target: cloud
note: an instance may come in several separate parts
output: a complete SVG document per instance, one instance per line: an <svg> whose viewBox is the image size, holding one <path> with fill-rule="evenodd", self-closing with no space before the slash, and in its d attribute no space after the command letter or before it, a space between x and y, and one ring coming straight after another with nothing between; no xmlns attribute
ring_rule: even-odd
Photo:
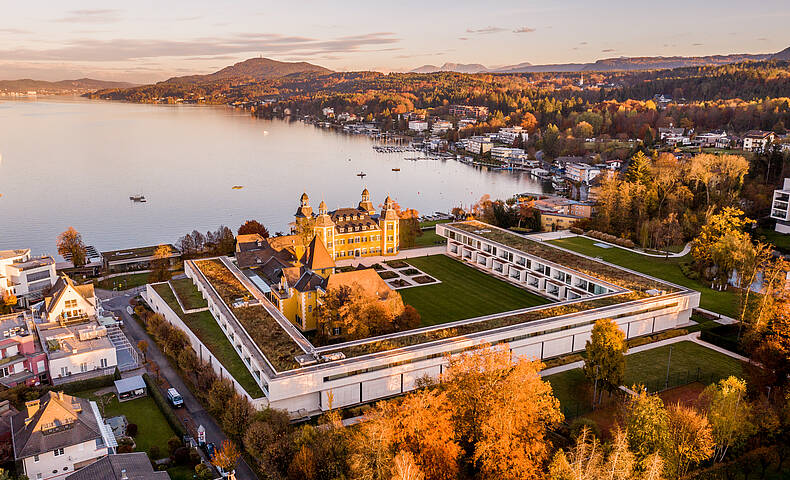
<svg viewBox="0 0 790 480"><path fill-rule="evenodd" d="M33 32L26 30L14 28L0 28L0 33L19 34L29 34Z"/></svg>
<svg viewBox="0 0 790 480"><path fill-rule="evenodd" d="M302 57L325 54L389 51L393 48L384 48L401 41L390 32L375 32L326 39L263 33L245 33L222 37L207 37L182 41L158 39L134 39L122 38L109 40L87 39L77 39L62 41L58 47L47 49L29 49L19 48L0 50L0 60L49 61L125 61L144 58L224 55L248 53L285 56L290 55Z"/></svg>
<svg viewBox="0 0 790 480"><path fill-rule="evenodd" d="M54 21L69 23L113 23L121 20L120 13L122 11L114 9L82 9L80 10L67 11L68 16L57 19Z"/></svg>
<svg viewBox="0 0 790 480"><path fill-rule="evenodd" d="M535 28L528 27L524 26L523 26L513 30L513 33L530 33L535 31Z"/></svg>
<svg viewBox="0 0 790 480"><path fill-rule="evenodd" d="M476 29L469 28L465 31L468 33L477 34L490 34L503 32L507 30L506 28L493 26L489 26L484 28Z"/></svg>
<svg viewBox="0 0 790 480"><path fill-rule="evenodd" d="M615 52L615 49L609 48L608 49L604 49L600 51L603 53L606 53Z"/></svg>

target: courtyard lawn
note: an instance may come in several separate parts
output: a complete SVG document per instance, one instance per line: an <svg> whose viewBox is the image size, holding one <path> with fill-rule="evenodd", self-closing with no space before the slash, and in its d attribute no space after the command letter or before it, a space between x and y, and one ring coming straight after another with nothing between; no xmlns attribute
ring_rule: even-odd
<svg viewBox="0 0 790 480"><path fill-rule="evenodd" d="M171 280L170 282L176 294L184 306L185 309L189 310L207 307L207 303L195 286L192 280L188 278L182 278L184 279Z"/></svg>
<svg viewBox="0 0 790 480"><path fill-rule="evenodd" d="M149 273L133 273L105 279L99 281L95 281L94 284L97 288L108 290L125 290L141 286L149 283Z"/></svg>
<svg viewBox="0 0 790 480"><path fill-rule="evenodd" d="M443 282L439 284L421 286L400 290L404 303L411 305L417 309L421 316L422 326L426 326L546 304L550 301L479 271L443 255L435 255L426 257L411 258L404 261Z"/></svg>
<svg viewBox="0 0 790 480"><path fill-rule="evenodd" d="M689 279L681 271L680 264L691 261L691 254L677 258L664 258L650 257L615 247L609 248L602 248L595 245L597 241L584 237L573 237L549 241L549 243L592 257L600 257L602 260L692 289L701 292L700 307L731 317L737 316L738 304L738 298L736 293L729 291L717 291L696 280Z"/></svg>
<svg viewBox="0 0 790 480"><path fill-rule="evenodd" d="M138 435L134 437L137 452L147 452L152 445L157 445L166 457L168 449L167 441L176 434L170 426L156 402L149 396L123 402L119 402L114 394L104 394L102 398L112 397L107 403L100 402L94 391L76 393L77 396L97 401L105 419L116 416L125 415L128 423L135 423L138 427ZM105 404L101 408L101 403Z"/></svg>
<svg viewBox="0 0 790 480"><path fill-rule="evenodd" d="M672 351L670 370L670 387L686 384L697 380L699 370L699 382L707 385L729 376L743 377L743 365L741 361L690 341L683 341L671 345ZM650 392L664 389L666 382L670 345L660 347L632 354L626 356L626 370L624 384L629 387L636 384L645 385ZM544 377L552 386L555 396L559 399L565 415L571 418L589 412L593 386L587 380L581 368L577 368Z"/></svg>
<svg viewBox="0 0 790 480"><path fill-rule="evenodd" d="M423 230L422 235L418 235L415 240L415 248L430 247L442 244L446 242L445 238L438 235L436 232L435 228L430 228L432 229Z"/></svg>

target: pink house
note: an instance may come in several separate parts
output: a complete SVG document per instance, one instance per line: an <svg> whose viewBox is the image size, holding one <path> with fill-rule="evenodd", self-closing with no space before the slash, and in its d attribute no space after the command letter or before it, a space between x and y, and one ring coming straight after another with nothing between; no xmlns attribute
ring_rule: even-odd
<svg viewBox="0 0 790 480"><path fill-rule="evenodd" d="M49 382L48 363L46 355L38 340L32 317L29 312L24 312L0 316L0 373L0 385L11 387L22 384L33 385Z"/></svg>

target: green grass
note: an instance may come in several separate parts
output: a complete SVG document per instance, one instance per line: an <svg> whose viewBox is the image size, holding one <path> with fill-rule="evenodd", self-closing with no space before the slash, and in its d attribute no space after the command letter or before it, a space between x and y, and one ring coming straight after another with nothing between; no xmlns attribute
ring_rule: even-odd
<svg viewBox="0 0 790 480"><path fill-rule="evenodd" d="M184 322L200 340L253 398L258 398L264 395L262 391L243 362L239 354L227 338L209 311L187 314L182 313L171 288L166 284L156 284L154 289L180 317Z"/></svg>
<svg viewBox="0 0 790 480"><path fill-rule="evenodd" d="M97 288L108 290L125 290L141 286L149 283L149 273L136 273L132 274L128 274L110 278L99 281L95 281L94 284Z"/></svg>
<svg viewBox="0 0 790 480"><path fill-rule="evenodd" d="M423 326L432 325L550 303L548 300L476 270L444 255L436 255L426 257L412 258L405 261L442 282L441 284L429 285L400 290L404 303L414 306L421 315Z"/></svg>
<svg viewBox="0 0 790 480"><path fill-rule="evenodd" d="M194 468L186 465L180 465L166 469L171 479L172 480L193 480L195 472Z"/></svg>
<svg viewBox="0 0 790 480"><path fill-rule="evenodd" d="M756 231L754 238L757 239L762 240L772 245L777 249L784 253L790 253L790 235L779 233L772 229L761 228Z"/></svg>
<svg viewBox="0 0 790 480"><path fill-rule="evenodd" d="M123 402L119 402L113 394L106 394L102 397L113 397L104 405L103 415L105 419L113 416L125 415L128 423L135 423L138 427L138 435L134 437L137 452L147 452L152 445L157 445L166 456L168 449L167 440L176 435L154 400L149 396ZM74 395L98 401L94 390Z"/></svg>
<svg viewBox="0 0 790 480"><path fill-rule="evenodd" d="M681 272L680 264L691 261L690 254L682 257L663 259L665 258L650 257L615 247L605 249L595 245L596 241L583 237L573 237L549 241L553 244L591 257L599 257L605 261L695 290L701 293L700 304L702 308L733 317L737 316L738 304L738 297L734 292L713 290L699 281L690 279Z"/></svg>
<svg viewBox="0 0 790 480"><path fill-rule="evenodd" d="M670 381L675 385L689 383L687 379L696 379L698 368L700 373L700 381L707 384L729 376L743 377L743 364L738 360L713 350L689 341L672 344L672 355L670 369ZM666 379L670 345L660 347L632 354L626 357L626 370L624 384L629 387L635 384L643 384L651 391L663 389ZM584 413L590 409L590 386L581 368L577 368L544 377L551 384L555 395L559 400L566 414L574 416Z"/></svg>
<svg viewBox="0 0 790 480"><path fill-rule="evenodd" d="M189 310L207 307L207 303L195 286L192 280L188 278L171 280L171 284L173 289L183 305L185 309Z"/></svg>
<svg viewBox="0 0 790 480"><path fill-rule="evenodd" d="M415 248L429 247L434 246L445 243L446 239L442 237L437 234L435 228L430 229L422 231L422 235L418 235L415 239Z"/></svg>
<svg viewBox="0 0 790 480"><path fill-rule="evenodd" d="M435 227L435 225L445 223L449 223L453 221L454 220L436 220L432 221L424 221L419 223L420 228L429 227Z"/></svg>

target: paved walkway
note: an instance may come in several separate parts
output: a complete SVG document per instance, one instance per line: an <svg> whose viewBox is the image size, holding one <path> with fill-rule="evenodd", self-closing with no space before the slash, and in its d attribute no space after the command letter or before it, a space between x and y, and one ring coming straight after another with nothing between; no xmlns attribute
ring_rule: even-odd
<svg viewBox="0 0 790 480"><path fill-rule="evenodd" d="M336 260L336 267L363 265L368 266L386 261L434 255L442 254L446 252L446 245L443 244L438 246L401 250L397 255L382 256L360 257L350 259Z"/></svg>
<svg viewBox="0 0 790 480"><path fill-rule="evenodd" d="M748 358L738 354L700 340L700 332L694 332L689 334L659 341L634 347L628 350L627 355L649 350L667 345L687 341L691 341L702 346L739 360L746 362L751 362ZM564 365L545 369L540 372L540 376L546 376L583 367L584 363L582 360Z"/></svg>

